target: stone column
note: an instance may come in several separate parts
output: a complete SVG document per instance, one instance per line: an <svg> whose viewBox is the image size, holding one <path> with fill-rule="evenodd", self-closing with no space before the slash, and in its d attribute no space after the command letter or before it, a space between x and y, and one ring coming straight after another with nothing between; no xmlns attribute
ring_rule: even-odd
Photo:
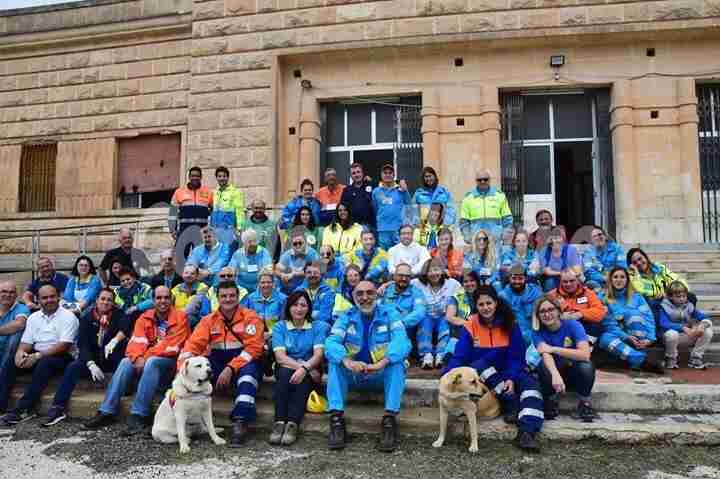
<svg viewBox="0 0 720 479"><path fill-rule="evenodd" d="M695 81L691 78L677 79L678 113L678 120L680 131L681 147L681 162L680 166L681 188L684 201L685 216L687 223L687 242L703 242L702 222L701 187L699 152L699 145L697 101Z"/></svg>
<svg viewBox="0 0 720 479"><path fill-rule="evenodd" d="M297 168L297 174L295 184L289 187L299 189L299 183L305 178L310 178L316 186L316 190L319 186L320 150L321 140L320 108L314 95L305 90L302 100L302 112L299 127L300 142L299 149L299 162Z"/></svg>
<svg viewBox="0 0 720 479"><path fill-rule="evenodd" d="M434 168L441 179L443 178L443 171L441 159L440 136L440 122L439 118L440 108L440 104L439 93L434 89L423 91L422 100L422 111L421 109L422 121L423 155L423 160L424 166L430 166Z"/></svg>
<svg viewBox="0 0 720 479"><path fill-rule="evenodd" d="M482 166L488 168L493 174L496 186L500 185L501 173L501 167L500 163L501 159L500 147L501 137L501 111L499 103L499 92L497 87L493 85L486 85L481 88L481 93L480 124L482 140ZM469 174L474 174L474 172L469 172Z"/></svg>
<svg viewBox="0 0 720 479"><path fill-rule="evenodd" d="M636 240L634 224L637 218L636 214L637 204L636 200L637 176L636 165L637 157L635 149L633 126L632 89L630 80L620 80L613 84L612 93L611 116L611 130L613 150L613 161L615 196L615 209L617 228L617 240L623 242L632 242Z"/></svg>

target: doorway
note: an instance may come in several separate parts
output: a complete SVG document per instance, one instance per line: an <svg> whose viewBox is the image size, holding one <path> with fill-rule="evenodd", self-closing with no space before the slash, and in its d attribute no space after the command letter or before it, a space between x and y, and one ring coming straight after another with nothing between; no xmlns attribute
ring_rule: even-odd
<svg viewBox="0 0 720 479"><path fill-rule="evenodd" d="M556 217L557 224L565 225L569 238L582 226L594 224L595 214L593 176L593 159L592 142L563 142L554 144L555 172L555 195Z"/></svg>
<svg viewBox="0 0 720 479"><path fill-rule="evenodd" d="M381 170L384 165L389 164L394 165L394 151L391 149L386 149L384 150L374 150L364 151L362 150L354 152L354 162L360 163L363 167L365 174L371 178L374 185L381 181Z"/></svg>

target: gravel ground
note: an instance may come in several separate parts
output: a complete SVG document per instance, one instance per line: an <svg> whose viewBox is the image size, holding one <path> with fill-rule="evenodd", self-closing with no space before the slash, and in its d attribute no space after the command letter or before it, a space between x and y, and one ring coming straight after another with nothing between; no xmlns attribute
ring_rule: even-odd
<svg viewBox="0 0 720 479"><path fill-rule="evenodd" d="M629 479L633 478L664 479L692 478L697 479L720 479L720 448L676 446L662 444L637 446L614 446L592 441L581 442L570 447L566 444L544 442L542 455L527 455L502 442L481 444L481 455L470 455L459 441L451 441L438 451L430 446L433 437L403 437L401 448L394 454L382 454L374 450L376 437L356 434L346 450L338 453L327 450L325 436L307 434L292 448L269 447L265 441L268 432L262 431L242 449L215 447L207 437L193 442L191 454L180 456L176 446L155 443L150 437L123 438L119 435L122 425L95 432L82 431L79 422L68 421L49 429L40 428L38 419L20 425L16 430L0 431L0 478L17 479L74 479L90 477L121 479L165 478L263 479L278 478L352 478L383 477L419 479L521 477Z"/></svg>

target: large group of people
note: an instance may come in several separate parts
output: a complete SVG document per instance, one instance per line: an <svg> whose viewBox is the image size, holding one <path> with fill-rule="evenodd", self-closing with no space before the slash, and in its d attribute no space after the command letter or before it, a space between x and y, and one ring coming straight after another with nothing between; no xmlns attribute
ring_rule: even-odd
<svg viewBox="0 0 720 479"><path fill-rule="evenodd" d="M84 427L95 430L117 420L121 398L136 387L124 434L133 435L146 430L151 422L153 397L168 386L176 370L191 356L208 355L217 390L233 389L231 446L242 446L256 417L255 398L264 376L274 375L275 418L269 442L278 445L294 444L310 397L326 396L330 427L328 447L341 450L346 443L344 411L349 389L375 389L385 392L379 449L392 452L399 442L396 415L400 412L408 365L445 372L459 366L472 366L501 402L504 420L518 426L516 445L531 452L539 449L536 436L545 421L558 416L558 396L570 389L578 393L577 418L593 422L592 391L596 374L590 354L599 351L631 368L660 373L678 367L678 346L691 347L688 367L704 369L703 355L713 336L712 322L699 310L686 282L636 247L626 253L601 227L593 227L586 250L568 243L566 232L545 209L536 214L537 228L531 233L515 227L505 194L493 187L489 170L476 171L476 188L466 194L458 209L431 166L422 169L422 185L411 195L405 179L397 181L393 164L383 165L380 184L374 188L360 163L350 166L351 184L341 185L333 168L325 171L325 186L316 193L312 180L303 179L299 194L282 209L278 223L271 221L262 200L250 202L246 216L244 193L230 184L227 168L216 168L217 189L202 186L202 170L191 168L188 184L174 193L171 230L176 246L161 253L159 270L153 273L146 253L133 246L133 233L124 227L118 234L119 247L108 251L97 268L89 256L78 257L69 277L57 271L50 256L37 259L37 276L19 296L14 281L0 283L0 422L0 426L12 426L30 417L52 377L62 377L44 425L49 427L63 420L75 385L83 378L99 383L112 373L102 405ZM19 401L9 410L9 394L18 373L32 375ZM664 344L665 361L654 360L647 348ZM201 228L195 245L182 239L192 225Z"/></svg>

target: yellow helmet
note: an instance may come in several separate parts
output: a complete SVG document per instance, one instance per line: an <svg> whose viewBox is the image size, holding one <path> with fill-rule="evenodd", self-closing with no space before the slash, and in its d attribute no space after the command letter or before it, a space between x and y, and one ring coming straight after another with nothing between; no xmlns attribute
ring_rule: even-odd
<svg viewBox="0 0 720 479"><path fill-rule="evenodd" d="M312 391L308 399L307 404L307 411L311 413L321 414L326 412L328 408L328 403L326 398L319 394L315 391Z"/></svg>

